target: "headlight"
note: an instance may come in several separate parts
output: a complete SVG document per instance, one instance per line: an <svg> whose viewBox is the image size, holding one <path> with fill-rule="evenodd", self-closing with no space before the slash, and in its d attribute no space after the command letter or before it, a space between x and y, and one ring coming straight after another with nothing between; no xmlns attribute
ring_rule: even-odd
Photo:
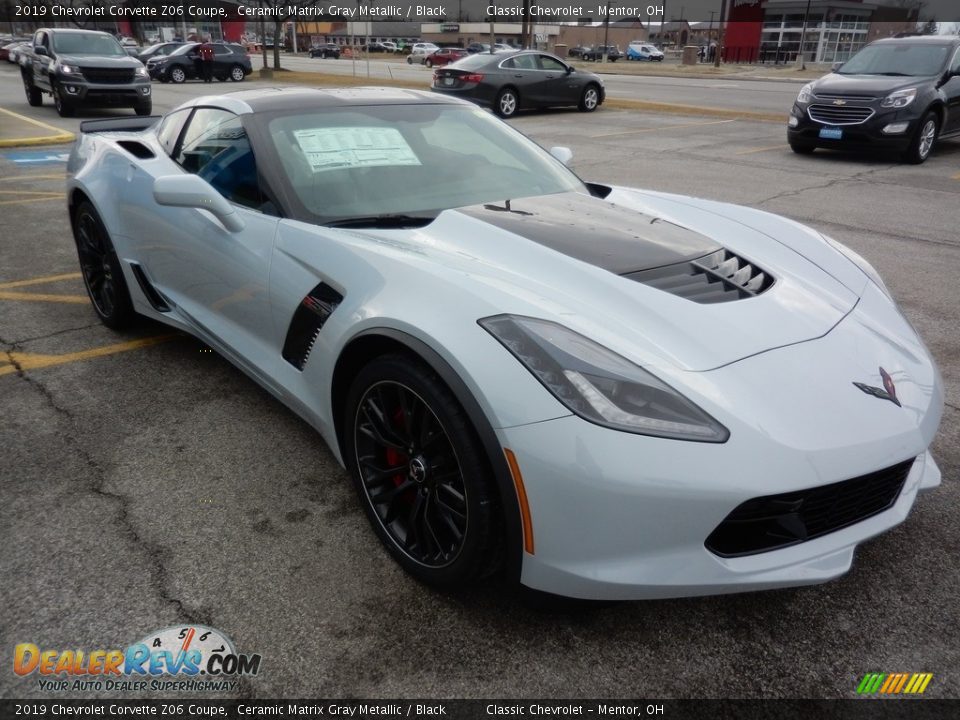
<svg viewBox="0 0 960 720"><path fill-rule="evenodd" d="M81 74L79 67L63 64L59 66L61 72L65 74L76 75Z"/></svg>
<svg viewBox="0 0 960 720"><path fill-rule="evenodd" d="M802 87L797 97L796 102L801 104L805 104L811 102L812 92L812 83L808 83Z"/></svg>
<svg viewBox="0 0 960 720"><path fill-rule="evenodd" d="M902 108L907 106L912 103L916 96L917 88L906 88L892 93L886 97L881 102L881 107L888 108Z"/></svg>
<svg viewBox="0 0 960 720"><path fill-rule="evenodd" d="M820 234L824 240L853 263L889 298L893 300L892 295L877 271L870 263L857 253L848 247L828 236Z"/></svg>
<svg viewBox="0 0 960 720"><path fill-rule="evenodd" d="M565 406L585 420L620 431L683 440L722 443L728 439L729 431L678 392L645 370L593 341L556 323L522 316L500 315L483 319L478 322L499 341Z"/></svg>
<svg viewBox="0 0 960 720"><path fill-rule="evenodd" d="M135 76L141 78L149 78L149 75L145 67L139 67L135 69Z"/></svg>

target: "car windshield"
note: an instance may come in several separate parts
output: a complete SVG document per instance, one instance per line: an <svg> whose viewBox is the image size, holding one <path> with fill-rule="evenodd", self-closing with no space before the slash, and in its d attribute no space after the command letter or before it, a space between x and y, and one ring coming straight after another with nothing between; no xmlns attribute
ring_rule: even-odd
<svg viewBox="0 0 960 720"><path fill-rule="evenodd" d="M305 113L274 115L267 123L268 133L283 170L283 178L302 207L300 219L320 224L351 218L367 218L402 214L432 217L446 209L570 191L588 192L582 182L555 158L514 129L474 106L422 104L339 107Z"/></svg>
<svg viewBox="0 0 960 720"><path fill-rule="evenodd" d="M910 44L876 44L864 48L840 68L837 72L844 75L870 74L875 75L906 76L931 76L940 73L945 66L950 47L946 45Z"/></svg>
<svg viewBox="0 0 960 720"><path fill-rule="evenodd" d="M58 54L73 55L127 56L126 52L117 40L108 35L100 33L68 33L62 34L58 33L53 35L53 48Z"/></svg>

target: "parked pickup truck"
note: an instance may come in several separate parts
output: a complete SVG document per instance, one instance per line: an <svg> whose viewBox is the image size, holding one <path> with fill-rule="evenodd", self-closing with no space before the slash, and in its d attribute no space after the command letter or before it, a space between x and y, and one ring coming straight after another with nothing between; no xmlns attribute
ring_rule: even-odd
<svg viewBox="0 0 960 720"><path fill-rule="evenodd" d="M31 43L26 50L26 61L21 64L21 72L28 103L32 106L41 106L44 93L52 95L59 116L72 116L79 107L131 107L141 116L151 115L152 99L150 78L142 62L130 56L113 36L105 32L75 29L41 28L34 33Z"/></svg>

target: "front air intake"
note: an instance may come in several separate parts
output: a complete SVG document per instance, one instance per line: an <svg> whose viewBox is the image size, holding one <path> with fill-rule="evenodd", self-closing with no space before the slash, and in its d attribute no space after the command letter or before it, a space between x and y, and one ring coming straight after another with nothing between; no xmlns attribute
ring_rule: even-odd
<svg viewBox="0 0 960 720"><path fill-rule="evenodd" d="M773 276L724 248L694 260L626 274L628 278L692 301L707 304L732 301L760 295L774 284Z"/></svg>
<svg viewBox="0 0 960 720"><path fill-rule="evenodd" d="M914 458L896 465L865 475L844 481L800 491L756 498L746 501L733 510L708 537L705 544L708 550L722 557L734 557L770 551L810 540L852 525L889 509L896 501L913 464Z"/></svg>

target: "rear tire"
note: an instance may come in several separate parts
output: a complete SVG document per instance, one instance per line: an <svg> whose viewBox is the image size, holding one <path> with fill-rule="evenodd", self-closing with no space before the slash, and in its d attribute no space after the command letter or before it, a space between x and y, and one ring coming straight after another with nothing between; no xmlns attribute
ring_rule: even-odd
<svg viewBox="0 0 960 720"><path fill-rule="evenodd" d="M936 112L930 111L922 119L908 149L903 156L903 161L910 164L920 164L926 161L932 152L937 142L940 124L939 117Z"/></svg>
<svg viewBox="0 0 960 720"><path fill-rule="evenodd" d="M344 457L362 505L378 537L396 561L415 578L430 585L447 588L467 585L495 572L502 558L502 524L488 459L465 412L439 376L416 358L393 353L374 360L361 370L349 389L344 420Z"/></svg>
<svg viewBox="0 0 960 720"><path fill-rule="evenodd" d="M431 69L433 67L433 63L432 60L427 59L424 63L428 69Z"/></svg>
<svg viewBox="0 0 960 720"><path fill-rule="evenodd" d="M42 105L42 91L34 86L33 86L32 82L25 74L23 77L23 81L26 97L29 105L34 107Z"/></svg>
<svg viewBox="0 0 960 720"><path fill-rule="evenodd" d="M138 316L134 309L119 259L106 229L94 207L87 201L82 201L73 213L72 227L85 286L96 313L103 324L114 330L128 329L136 323Z"/></svg>
<svg viewBox="0 0 960 720"><path fill-rule="evenodd" d="M239 82L243 81L245 77L245 73L243 67L238 64L234 64L230 69L229 74L231 81L235 82Z"/></svg>
<svg viewBox="0 0 960 720"><path fill-rule="evenodd" d="M498 94L494 104L494 110L497 115L503 118L509 118L515 115L519 107L519 97L514 89L510 88L505 88Z"/></svg>
<svg viewBox="0 0 960 720"><path fill-rule="evenodd" d="M789 140L789 144L792 151L797 154L804 155L812 154L817 146L811 143L793 140Z"/></svg>

